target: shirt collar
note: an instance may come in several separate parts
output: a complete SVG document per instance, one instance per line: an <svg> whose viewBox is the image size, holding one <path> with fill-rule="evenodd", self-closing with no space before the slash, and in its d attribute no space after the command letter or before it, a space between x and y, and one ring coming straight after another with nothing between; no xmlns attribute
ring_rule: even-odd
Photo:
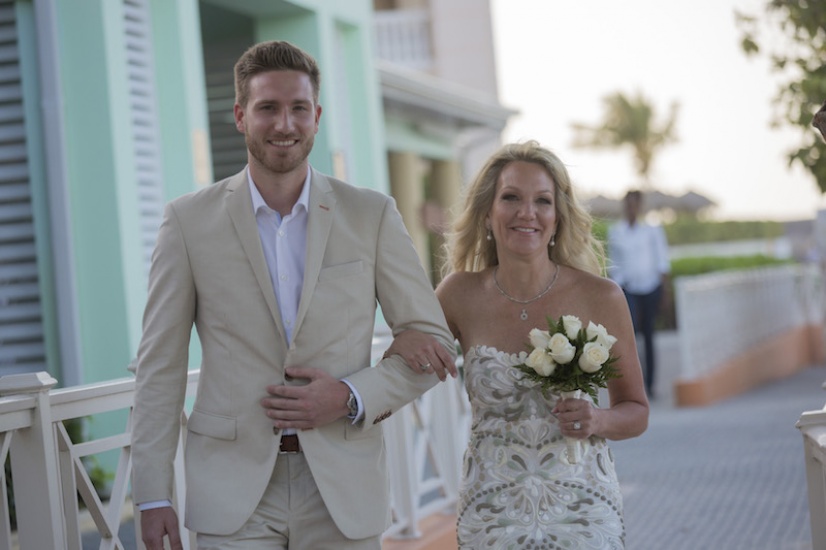
<svg viewBox="0 0 826 550"><path fill-rule="evenodd" d="M267 205L253 181L249 168L247 166L247 178L252 200L253 212L257 213L260 208L265 208L268 212L273 210ZM311 170L308 165L308 170L301 193L296 203L293 208L293 212L299 206L303 207L305 211L309 211L309 191L311 179Z"/></svg>

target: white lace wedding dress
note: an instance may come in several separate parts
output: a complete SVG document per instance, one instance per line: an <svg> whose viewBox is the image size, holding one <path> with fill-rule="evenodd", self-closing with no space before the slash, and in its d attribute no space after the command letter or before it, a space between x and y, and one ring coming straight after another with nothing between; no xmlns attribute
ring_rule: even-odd
<svg viewBox="0 0 826 550"><path fill-rule="evenodd" d="M551 413L558 397L550 394L546 400L537 384L524 377L514 365L524 362L526 356L501 352L491 347L478 346L465 353L464 375L473 415L471 434L463 465L463 479L459 497L458 540L460 548L477 550L532 549L587 549L600 550L624 548L624 529L621 494L611 453L604 439L592 437L584 448L580 461L572 466L566 459L566 443Z"/></svg>

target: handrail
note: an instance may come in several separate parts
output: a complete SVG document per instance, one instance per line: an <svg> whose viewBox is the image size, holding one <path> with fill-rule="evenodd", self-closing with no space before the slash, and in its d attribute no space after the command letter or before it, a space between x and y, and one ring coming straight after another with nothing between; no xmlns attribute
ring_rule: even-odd
<svg viewBox="0 0 826 550"><path fill-rule="evenodd" d="M118 537L122 511L131 504L129 497L131 470L131 410L134 402L135 380L131 377L74 387L55 389L56 381L46 373L28 373L0 377L0 460L11 458L12 480L18 524L17 535L20 548L81 550L80 497L101 538L100 549L123 549L125 543ZM461 459L468 433L470 410L460 380L449 379L389 418L385 431L393 515L393 522L385 537L418 537L418 522L429 513L454 510L457 497ZM130 411L123 432L82 442L72 442L64 426L63 421L119 410ZM84 466L84 457L114 450L120 453L109 499L101 500ZM3 474L0 478L0 550L15 549L10 525L10 512L6 496L8 481ZM380 357L391 337L388 330L379 328L374 339L373 357ZM184 494L182 453L180 446L175 460L176 476L176 495ZM196 389L199 371L189 371L186 395L193 396ZM194 534L184 539L184 549L195 549ZM139 522L135 522L136 544L141 549ZM178 505L180 522L185 514ZM180 426L185 430L185 415Z"/></svg>
<svg viewBox="0 0 826 550"><path fill-rule="evenodd" d="M808 499L809 503L810 526L812 537L812 548L826 548L826 495L826 406L822 410L804 412L795 426L801 431L803 439Z"/></svg>
<svg viewBox="0 0 826 550"><path fill-rule="evenodd" d="M118 534L122 509L129 504L128 492L131 475L131 452L130 427L135 385L133 377L68 388L52 389L57 382L45 373L28 373L0 377L0 451L0 460L11 459L12 482L17 519L17 535L20 548L82 550L78 495L87 509L101 537L101 548L124 548ZM72 442L63 421L119 410L130 411L123 433L78 443ZM88 456L118 449L120 456L109 499L103 503L86 471L83 459ZM0 549L13 549L9 507L7 498L0 500ZM187 395L194 395L199 373L193 370L188 374ZM181 453L176 458L176 473L183 474ZM6 496L8 480L4 476L0 491ZM185 539L184 549L195 548Z"/></svg>

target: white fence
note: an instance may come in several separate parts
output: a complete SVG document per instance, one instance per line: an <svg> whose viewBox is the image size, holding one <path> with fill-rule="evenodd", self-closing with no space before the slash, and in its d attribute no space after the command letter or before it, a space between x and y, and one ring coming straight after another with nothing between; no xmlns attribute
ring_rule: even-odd
<svg viewBox="0 0 826 550"><path fill-rule="evenodd" d="M0 550L19 548L23 550L78 550L82 548L78 495L86 507L100 536L100 549L141 548L138 521L135 526L137 540L126 545L119 537L118 532L124 508L132 505L129 496L131 465L130 426L128 419L121 434L79 443L72 443L62 421L120 410L131 411L134 400L134 378L128 378L96 384L55 390L56 381L46 373L8 375L0 379L0 460L11 459L12 482L17 520L17 533L11 532L5 473L0 482ZM449 379L391 417L385 427L394 521L386 536L417 537L419 519L438 511L454 512L462 454L466 442L470 417L469 406L460 380ZM103 503L96 492L83 464L83 457L115 450L120 456L109 498ZM379 333L374 343L374 355L385 349L390 336ZM178 485L176 494L184 494L180 448L176 464ZM189 373L188 395L193 395L197 385L198 371ZM186 550L195 549L191 540L184 540Z"/></svg>
<svg viewBox="0 0 826 550"><path fill-rule="evenodd" d="M812 549L826 549L826 406L823 410L804 412L801 416L796 426L802 432L803 440L807 484L812 542Z"/></svg>
<svg viewBox="0 0 826 550"><path fill-rule="evenodd" d="M759 342L801 325L822 323L824 316L824 287L822 273L816 265L784 265L750 270L723 272L677 278L675 282L675 303L681 350L681 378L685 380L698 379L735 356L754 347Z"/></svg>

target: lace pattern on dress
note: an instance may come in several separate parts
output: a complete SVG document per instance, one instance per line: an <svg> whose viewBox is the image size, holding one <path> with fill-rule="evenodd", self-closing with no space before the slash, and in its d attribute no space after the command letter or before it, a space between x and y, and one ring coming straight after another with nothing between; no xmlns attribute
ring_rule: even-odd
<svg viewBox="0 0 826 550"><path fill-rule="evenodd" d="M488 346L476 346L466 352L464 372L466 387L472 407L471 437L464 457L462 486L459 497L458 539L460 548L467 549L611 549L624 549L624 529L621 494L610 451L604 439L592 437L580 463L570 466L565 459L565 441L551 412L559 396L551 394L546 398L534 382L524 379L522 374L514 365L524 362L526 354L507 353Z"/></svg>

